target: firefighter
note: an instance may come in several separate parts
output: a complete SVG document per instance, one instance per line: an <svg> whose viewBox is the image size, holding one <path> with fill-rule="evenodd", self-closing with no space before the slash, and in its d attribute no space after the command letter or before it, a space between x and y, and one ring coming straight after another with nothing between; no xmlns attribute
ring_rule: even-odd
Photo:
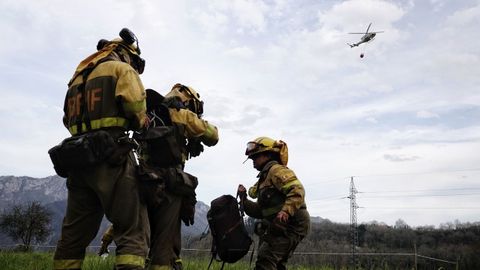
<svg viewBox="0 0 480 270"><path fill-rule="evenodd" d="M259 171L258 180L248 191L248 196L258 200L255 202L247 199L247 190L241 183L237 190L243 203L245 212L250 216L262 220L255 227L255 233L259 235L260 239L255 269L262 270L286 269L286 263L299 243L308 234L310 223L310 217L305 205L305 189L293 171L286 166L288 161L288 149L285 142L267 137L259 137L247 144L246 154L253 162L253 167Z"/></svg>
<svg viewBox="0 0 480 270"><path fill-rule="evenodd" d="M218 141L218 128L202 118L203 110L203 103L200 99L200 95L191 87L176 83L165 97L153 90L147 88L147 112L149 120L148 129L139 139L142 143L140 158L140 177L142 189L142 197L146 200L151 230L151 243L149 255L149 268L159 270L182 269L182 262L180 258L181 244L181 222L183 221L186 226L193 225L194 221L196 198L195 188L199 184L196 177L183 171L186 160L200 155L203 150L204 146L214 146Z"/></svg>
<svg viewBox="0 0 480 270"><path fill-rule="evenodd" d="M150 121L149 130L145 135L149 138L143 145L142 161L149 167L159 172L160 184L152 184L147 181L143 181L144 188L151 228L151 242L149 258L150 269L161 270L182 269L182 263L180 258L181 244L181 221L187 226L194 224L194 219L196 199L195 189L198 184L197 178L183 171L187 159L200 155L203 150L203 145L214 146L218 141L218 128L202 118L203 108L203 103L200 99L200 95L191 87L180 84L175 84L159 105L155 100L160 102L161 96L153 90L148 90L147 94L148 102L148 113ZM154 135L156 130L162 130L166 128L172 130L171 135L150 139L149 134L150 130Z"/></svg>
<svg viewBox="0 0 480 270"><path fill-rule="evenodd" d="M163 98L153 90L148 90L147 95L148 100L149 130L146 134L147 139L143 145L142 160L147 168L152 168L159 176L159 183L143 181L144 189L144 195L147 200L148 213L151 226L151 242L149 258L150 269L160 270L183 269L180 257L181 243L181 220L187 226L192 225L194 221L196 198L195 189L198 183L195 177L183 171L186 160L199 155L203 150L203 145L214 146L218 141L218 131L216 127L202 118L203 108L203 103L200 99L200 95L191 87L180 84L175 84L167 95ZM154 134L165 129L172 130L169 135L156 138Z"/></svg>
<svg viewBox="0 0 480 270"><path fill-rule="evenodd" d="M125 28L120 33L120 37L110 41L100 40L97 46L97 52L84 59L78 66L70 82L65 101L63 122L78 144L83 144L71 157L79 162L89 159L89 164L79 168L61 168L62 174L67 174L68 201L62 228L62 233L55 251L53 269L81 269L87 247L96 235L104 214L115 227L113 238L116 243L115 269L143 269L148 250L149 232L148 218L146 206L140 202L138 181L135 172L135 161L126 131L142 129L146 122L146 93L139 76L143 71L145 62L140 56L138 41L132 32ZM65 143L62 152L76 146Z"/></svg>

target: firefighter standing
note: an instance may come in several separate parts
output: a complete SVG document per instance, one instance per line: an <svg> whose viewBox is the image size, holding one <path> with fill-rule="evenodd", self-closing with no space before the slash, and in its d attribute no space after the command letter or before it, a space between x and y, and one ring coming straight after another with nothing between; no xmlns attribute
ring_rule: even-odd
<svg viewBox="0 0 480 270"><path fill-rule="evenodd" d="M218 132L216 127L201 118L203 111L203 103L194 89L177 83L165 98L152 89L147 89L147 108L149 120L147 131L138 137L142 144L139 173L141 182L142 198L147 202L151 233L151 243L149 255L149 261L150 269L161 270L182 269L182 263L180 258L181 244L181 220L187 226L192 225L194 221L196 198L195 189L198 183L195 177L183 171L185 161L189 158L197 156L203 151L203 145L214 146L218 141ZM112 224L104 233L98 254L101 255L108 252L108 246L111 242L109 235L114 229Z"/></svg>
<svg viewBox="0 0 480 270"><path fill-rule="evenodd" d="M148 113L150 121L149 128L145 135L146 140L142 147L141 162L145 168L153 170L146 175L154 175L151 181L147 180L142 182L144 188L142 193L147 201L148 212L151 229L151 243L149 257L150 269L161 270L182 269L180 256L181 246L181 220L187 226L192 225L194 221L196 198L195 189L198 183L197 178L183 171L186 159L200 155L203 150L203 145L214 146L218 141L218 131L216 127L205 120L201 118L203 111L203 104L198 93L191 87L176 83L171 90L164 98L154 91L147 89L147 99Z"/></svg>
<svg viewBox="0 0 480 270"><path fill-rule="evenodd" d="M86 248L96 235L104 214L115 227L113 238L117 246L116 252L115 269L143 269L147 253L149 230L146 207L140 202L138 182L135 173L135 161L130 146L123 143L127 130L137 130L144 126L146 115L145 91L138 74L143 72L145 62L140 56L137 38L127 29L122 29L118 38L111 41L101 40L97 46L98 51L88 57L79 64L70 82L65 101L63 122L73 137L97 138L86 145L93 153L106 155L91 166L74 170L67 168L67 178L68 198L66 214L62 226L62 233L54 255L54 269L81 269ZM78 142L89 141L85 139Z"/></svg>
<svg viewBox="0 0 480 270"><path fill-rule="evenodd" d="M286 263L298 244L307 235L310 224L310 217L304 200L305 194L303 186L292 170L286 167L288 160L288 151L286 143L266 137L260 137L247 144L246 155L253 160L253 167L259 171L258 180L248 191L248 195L252 198L257 198L256 202L248 200L245 187L240 184L238 189L246 214L263 221L256 225L255 232L259 235L260 240L255 270L281 270L286 269Z"/></svg>

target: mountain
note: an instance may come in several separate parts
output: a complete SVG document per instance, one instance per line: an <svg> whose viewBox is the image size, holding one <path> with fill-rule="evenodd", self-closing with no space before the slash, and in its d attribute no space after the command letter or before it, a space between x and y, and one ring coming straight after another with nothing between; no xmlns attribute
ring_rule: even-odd
<svg viewBox="0 0 480 270"><path fill-rule="evenodd" d="M2 209L4 206L26 202L33 201L37 201L43 204L51 203L57 201L66 200L67 196L67 191L65 183L65 179L55 175L44 178L35 178L23 176L22 177L8 176L0 176L0 204Z"/></svg>
<svg viewBox="0 0 480 270"><path fill-rule="evenodd" d="M67 195L66 180L56 175L43 178L36 178L24 176L19 177L13 176L0 176L0 211L7 210L15 204L37 201L46 207L52 214L52 227L53 233L47 241L48 245L55 245L60 236L62 220L65 214ZM207 231L208 227L207 214L209 206L199 200L196 205L195 221L194 225L186 227L182 222L182 233L185 238L198 236ZM99 245L102 233L104 232L110 223L104 218L96 238L92 241L92 245ZM13 244L9 238L4 235L0 234L0 246ZM319 223L326 220L320 217L312 217L312 223Z"/></svg>
<svg viewBox="0 0 480 270"><path fill-rule="evenodd" d="M45 244L55 245L60 236L61 228L61 224L65 213L67 201L67 192L65 179L58 176L51 176L42 178L7 176L0 176L0 210L3 211L10 209L13 205L36 201L46 207L52 214L52 222L51 224L53 232ZM201 235L206 229L208 224L206 217L209 207L204 203L200 201L196 203L195 224L187 227L182 224L182 232L185 237ZM102 233L104 232L110 223L104 218L97 237L92 241L92 245L99 245ZM0 246L10 245L14 244L9 238L4 235L0 234Z"/></svg>

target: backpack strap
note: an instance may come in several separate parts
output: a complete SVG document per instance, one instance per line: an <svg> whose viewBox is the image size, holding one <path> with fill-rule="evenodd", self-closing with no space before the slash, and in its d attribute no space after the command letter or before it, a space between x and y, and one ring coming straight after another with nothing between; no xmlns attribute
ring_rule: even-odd
<svg viewBox="0 0 480 270"><path fill-rule="evenodd" d="M249 262L249 269L251 269L251 267L253 259L255 248L255 243L253 243L252 253L251 254Z"/></svg>
<svg viewBox="0 0 480 270"><path fill-rule="evenodd" d="M212 242L211 253L211 257L207 270L209 270L215 257L217 256L217 252L216 243L215 237L216 233L213 227L215 227L209 224L211 235L212 233ZM210 223L210 219L209 222Z"/></svg>
<svg viewBox="0 0 480 270"><path fill-rule="evenodd" d="M80 113L78 118L76 122L77 130L77 134L81 134L83 130L82 129L82 123L84 119L87 131L91 131L91 123L90 118L88 112L87 100L85 87L87 82L88 77L93 70L100 64L107 61L110 61L109 57L102 59L95 63L92 62L79 73L73 77L68 85L70 86L76 78L77 76L82 75L82 83L78 86L78 90L81 94L82 102L80 109Z"/></svg>
<svg viewBox="0 0 480 270"><path fill-rule="evenodd" d="M93 68L87 68L82 71L82 82L78 87L78 91L80 92L82 101L80 108L80 112L79 117L78 117L76 122L77 128L77 134L81 134L83 130L82 129L82 123L84 119L85 123L88 132L91 130L91 123L90 118L88 114L88 110L86 92L85 88L87 79L88 79L89 74L93 71Z"/></svg>
<svg viewBox="0 0 480 270"><path fill-rule="evenodd" d="M213 259L214 259L214 255L212 255L212 256L209 263L207 270L209 270L211 265L212 265Z"/></svg>

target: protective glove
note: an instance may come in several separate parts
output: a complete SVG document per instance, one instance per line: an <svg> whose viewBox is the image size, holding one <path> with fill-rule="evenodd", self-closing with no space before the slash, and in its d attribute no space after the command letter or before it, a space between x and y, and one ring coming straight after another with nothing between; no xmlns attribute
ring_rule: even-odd
<svg viewBox="0 0 480 270"><path fill-rule="evenodd" d="M186 226L189 226L194 224L195 209L196 199L194 198L183 198L180 213L180 217Z"/></svg>
<svg viewBox="0 0 480 270"><path fill-rule="evenodd" d="M270 232L274 235L281 235L286 236L287 234L287 228L288 226L287 222L283 221L283 220L277 217L275 218L274 218L270 225Z"/></svg>
<svg viewBox="0 0 480 270"><path fill-rule="evenodd" d="M240 184L237 189L237 193L239 197L242 202L247 199L247 195L246 188L241 184Z"/></svg>
<svg viewBox="0 0 480 270"><path fill-rule="evenodd" d="M186 149L190 158L198 156L204 151L204 147L199 138L193 138L188 140L188 144L186 145Z"/></svg>

